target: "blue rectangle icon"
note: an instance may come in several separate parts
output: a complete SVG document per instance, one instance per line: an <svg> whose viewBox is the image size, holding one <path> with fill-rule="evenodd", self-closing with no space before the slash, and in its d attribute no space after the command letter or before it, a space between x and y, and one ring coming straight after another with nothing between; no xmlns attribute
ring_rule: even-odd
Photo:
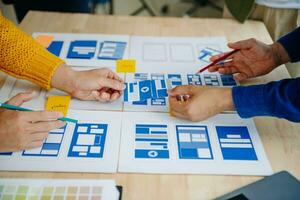
<svg viewBox="0 0 300 200"><path fill-rule="evenodd" d="M135 158L160 159L164 159L169 158L168 140L167 125L157 124L136 124L135 129Z"/></svg>
<svg viewBox="0 0 300 200"><path fill-rule="evenodd" d="M212 153L211 146L208 133L207 128L206 126L181 125L180 125L176 125L176 132L178 148L179 158L182 159L213 159L213 155Z"/></svg>
<svg viewBox="0 0 300 200"><path fill-rule="evenodd" d="M90 59L94 57L97 44L97 41L91 40L78 40L76 41L72 41L69 48L67 56L67 58L76 59Z"/></svg>
<svg viewBox="0 0 300 200"><path fill-rule="evenodd" d="M105 42L101 43L99 52L98 57L98 59L109 60L118 60L123 58L127 43L125 42L107 41L103 41Z"/></svg>
<svg viewBox="0 0 300 200"><path fill-rule="evenodd" d="M61 129L57 129L50 131L48 136L45 140L41 147L33 149L25 150L22 153L23 156L39 156L56 157L58 156L63 139L66 128L66 124L65 126L60 128Z"/></svg>
<svg viewBox="0 0 300 200"><path fill-rule="evenodd" d="M76 124L73 135L69 150L68 157L76 157L97 158L102 158L103 156L104 151L107 132L108 126L108 124L96 124L78 123L80 124Z"/></svg>
<svg viewBox="0 0 300 200"><path fill-rule="evenodd" d="M180 74L168 74L168 78L171 82L171 86L174 87L182 85L182 79Z"/></svg>
<svg viewBox="0 0 300 200"><path fill-rule="evenodd" d="M222 154L224 160L250 160L248 161L258 160L257 157L250 135L248 131L248 128L244 126L216 126L216 129Z"/></svg>
<svg viewBox="0 0 300 200"><path fill-rule="evenodd" d="M218 76L215 74L206 74L203 76L205 85L212 86L220 86L219 79L218 81Z"/></svg>
<svg viewBox="0 0 300 200"><path fill-rule="evenodd" d="M236 86L237 84L232 75L221 75L221 79L223 86Z"/></svg>
<svg viewBox="0 0 300 200"><path fill-rule="evenodd" d="M187 74L188 84L191 85L202 85L201 76L200 74Z"/></svg>
<svg viewBox="0 0 300 200"><path fill-rule="evenodd" d="M65 42L61 41L53 41L49 46L47 49L47 50L56 56L59 57L63 46L63 43Z"/></svg>

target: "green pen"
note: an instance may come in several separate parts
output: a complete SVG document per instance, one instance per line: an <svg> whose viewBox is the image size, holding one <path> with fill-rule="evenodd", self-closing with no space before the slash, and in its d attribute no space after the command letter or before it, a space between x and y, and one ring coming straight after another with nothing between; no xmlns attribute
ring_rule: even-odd
<svg viewBox="0 0 300 200"><path fill-rule="evenodd" d="M25 108L23 108L18 106L10 105L11 104L0 103L0 107L3 108L11 110L24 111L33 111L33 110ZM61 117L63 118L58 118L58 120L67 122L76 123L79 121L71 118Z"/></svg>

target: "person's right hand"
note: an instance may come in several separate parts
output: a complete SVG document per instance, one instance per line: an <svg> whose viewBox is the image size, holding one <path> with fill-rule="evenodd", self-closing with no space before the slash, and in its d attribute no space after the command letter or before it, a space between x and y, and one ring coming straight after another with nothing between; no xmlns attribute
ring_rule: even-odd
<svg viewBox="0 0 300 200"><path fill-rule="evenodd" d="M8 152L17 151L34 148L38 147L42 145L44 140L48 135L49 131L53 129L59 128L65 125L65 123L56 119L63 117L63 114L59 112L49 111L16 111L5 109L0 109L0 152ZM32 99L36 95L32 92L25 92L17 95L10 99L7 103L12 105L19 106L23 103Z"/></svg>
<svg viewBox="0 0 300 200"><path fill-rule="evenodd" d="M215 65L207 69L211 72L217 71L222 74L234 74L235 80L240 81L246 80L246 79L259 76L264 75L268 73L278 66L289 61L288 55L284 49L280 44L276 42L272 45L268 45L254 39L248 39L233 43L229 43L228 46L233 49L239 49L239 51L230 56L232 60L224 64ZM211 57L211 61L214 61L225 54L219 54Z"/></svg>

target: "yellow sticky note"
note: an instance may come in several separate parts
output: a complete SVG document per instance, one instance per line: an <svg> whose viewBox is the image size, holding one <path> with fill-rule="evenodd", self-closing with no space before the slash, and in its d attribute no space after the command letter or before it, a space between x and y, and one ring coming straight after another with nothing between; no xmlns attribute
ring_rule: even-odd
<svg viewBox="0 0 300 200"><path fill-rule="evenodd" d="M47 100L46 106L46 110L49 111L59 111L63 113L65 117L66 116L67 116L69 106L71 98L70 96L49 96Z"/></svg>
<svg viewBox="0 0 300 200"><path fill-rule="evenodd" d="M119 73L134 73L136 70L136 61L134 60L117 60L117 70L115 70Z"/></svg>
<svg viewBox="0 0 300 200"><path fill-rule="evenodd" d="M48 48L52 41L53 41L54 37L53 35L40 35L36 37L35 40L43 46L43 47Z"/></svg>

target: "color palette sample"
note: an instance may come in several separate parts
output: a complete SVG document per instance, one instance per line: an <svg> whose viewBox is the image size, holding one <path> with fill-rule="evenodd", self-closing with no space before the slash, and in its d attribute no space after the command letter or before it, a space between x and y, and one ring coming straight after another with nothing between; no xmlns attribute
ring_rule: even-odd
<svg viewBox="0 0 300 200"><path fill-rule="evenodd" d="M104 200L117 199L119 194L115 186L115 182L112 180L62 180L40 179L0 179L0 200Z"/></svg>

